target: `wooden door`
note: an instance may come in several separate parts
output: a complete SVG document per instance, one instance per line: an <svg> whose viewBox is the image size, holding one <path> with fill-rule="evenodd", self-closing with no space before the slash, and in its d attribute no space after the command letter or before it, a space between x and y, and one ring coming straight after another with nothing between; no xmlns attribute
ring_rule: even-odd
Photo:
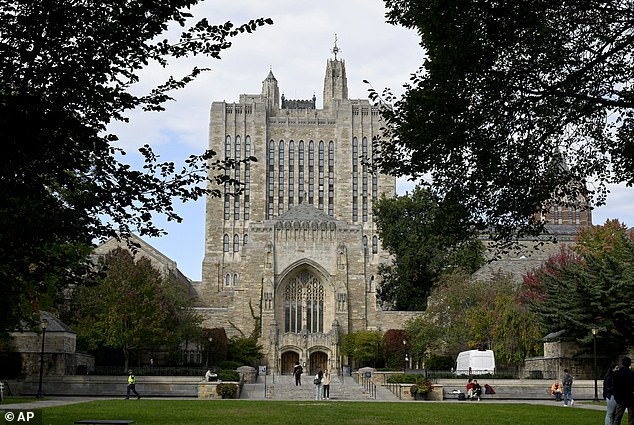
<svg viewBox="0 0 634 425"><path fill-rule="evenodd" d="M310 374L315 375L319 370L324 371L328 368L328 357L326 353L322 352L315 352L310 355Z"/></svg>
<svg viewBox="0 0 634 425"><path fill-rule="evenodd" d="M293 351L288 351L283 353L281 359L281 373L291 375L293 371L295 365L299 360L299 354Z"/></svg>

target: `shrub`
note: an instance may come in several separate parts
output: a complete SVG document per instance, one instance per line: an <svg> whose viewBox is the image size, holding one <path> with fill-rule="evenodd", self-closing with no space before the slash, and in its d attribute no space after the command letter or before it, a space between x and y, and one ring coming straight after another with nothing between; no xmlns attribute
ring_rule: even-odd
<svg viewBox="0 0 634 425"><path fill-rule="evenodd" d="M224 399L229 399L229 398L233 399L237 397L238 390L238 386L236 384L228 383L219 383L216 387L216 393Z"/></svg>
<svg viewBox="0 0 634 425"><path fill-rule="evenodd" d="M221 370L218 374L218 379L221 381L240 381L240 376L238 372L234 370Z"/></svg>
<svg viewBox="0 0 634 425"><path fill-rule="evenodd" d="M421 380L414 385L410 388L410 392L413 396L414 395L418 394L423 395L429 394L433 389L432 382L429 380Z"/></svg>

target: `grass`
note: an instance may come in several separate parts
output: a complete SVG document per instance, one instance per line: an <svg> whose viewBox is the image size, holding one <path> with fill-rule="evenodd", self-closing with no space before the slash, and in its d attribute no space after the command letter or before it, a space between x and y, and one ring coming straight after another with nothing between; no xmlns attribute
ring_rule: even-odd
<svg viewBox="0 0 634 425"><path fill-rule="evenodd" d="M40 399L33 397L23 397L9 396L5 396L2 401L2 404L0 404L1 407L3 403L4 404L8 404L25 403L30 403L35 402L39 400L46 400L44 399Z"/></svg>
<svg viewBox="0 0 634 425"><path fill-rule="evenodd" d="M155 425L267 425L336 425L340 424L361 425L463 425L467 423L483 423L487 425L522 425L559 424L592 425L604 422L604 412L587 409L525 404L463 403L444 403L424 402L410 403L388 402L360 402L272 401L213 400L106 400L42 409L43 425L68 425L79 419L133 419L136 425L150 424Z"/></svg>

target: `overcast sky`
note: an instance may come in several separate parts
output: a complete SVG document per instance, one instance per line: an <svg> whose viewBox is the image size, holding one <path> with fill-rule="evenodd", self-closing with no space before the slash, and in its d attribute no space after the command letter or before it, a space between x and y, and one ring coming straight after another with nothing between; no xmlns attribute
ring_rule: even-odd
<svg viewBox="0 0 634 425"><path fill-rule="evenodd" d="M212 101L237 101L241 93L260 94L263 81L271 69L277 80L280 90L289 99L310 99L314 93L320 108L326 62L331 56L336 33L340 51L338 57L345 60L350 98L367 98L368 85L362 82L367 79L378 92L387 86L398 92L422 63L423 55L415 32L385 23L383 0L322 0L313 2L292 0L206 0L191 10L196 19L207 18L213 25L230 21L237 24L259 17L271 17L275 24L259 28L255 33L238 36L219 61L197 57L175 63L168 70L152 67L142 74L143 81L138 88L140 92L166 79L169 75L182 76L194 66L212 68L187 88L176 93L164 112L130 114L130 124L111 126L132 162L137 148L147 143L165 160L181 161L191 154L203 152L207 147L209 110ZM184 223L164 223L168 236L145 240L176 262L180 270L192 280L200 280L204 248L204 200L176 207L184 218ZM594 210L594 223L601 224L608 218L618 218L629 226L634 226L633 189L615 188L606 206ZM402 194L408 185L399 183L398 190Z"/></svg>

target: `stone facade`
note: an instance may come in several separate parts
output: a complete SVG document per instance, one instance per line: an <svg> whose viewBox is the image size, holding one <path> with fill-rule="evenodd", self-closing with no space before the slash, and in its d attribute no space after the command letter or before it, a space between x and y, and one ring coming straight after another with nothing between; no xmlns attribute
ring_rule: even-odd
<svg viewBox="0 0 634 425"><path fill-rule="evenodd" d="M28 329L11 333L15 350L20 353L22 362L21 374L28 376L37 376L42 365L43 375L63 375L87 372L94 369L94 357L76 352L76 333L51 313L44 311L40 311L40 317L48 323L45 334Z"/></svg>
<svg viewBox="0 0 634 425"><path fill-rule="evenodd" d="M207 328L224 327L229 336L259 334L269 370L279 373L291 373L294 363L300 361L307 373L313 374L319 369L340 370L345 360L339 350L343 335L354 331L399 328L416 312L386 312L377 303L377 267L390 259L379 243L372 213L372 203L382 195L395 196L395 177L371 173L369 164L373 158L372 139L380 133L381 122L378 109L365 100L348 98L345 61L336 58L327 60L324 82L323 109L317 109L315 99L289 101L280 97L278 84L271 70L263 82L261 94L241 94L237 103L213 102L210 115L209 147L222 157L237 160L255 156L259 161L241 165L226 173L244 183L244 192L207 201L205 254L201 282L195 286ZM211 185L213 189L229 192L231 188Z"/></svg>

